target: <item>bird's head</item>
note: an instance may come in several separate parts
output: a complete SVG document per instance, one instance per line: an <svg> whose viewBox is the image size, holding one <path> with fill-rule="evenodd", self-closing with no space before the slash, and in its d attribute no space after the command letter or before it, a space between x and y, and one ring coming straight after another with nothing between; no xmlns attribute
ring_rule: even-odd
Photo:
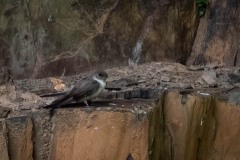
<svg viewBox="0 0 240 160"><path fill-rule="evenodd" d="M104 70L100 70L100 71L95 72L93 76L94 76L98 79L100 79L106 81L107 77L108 79L108 75Z"/></svg>

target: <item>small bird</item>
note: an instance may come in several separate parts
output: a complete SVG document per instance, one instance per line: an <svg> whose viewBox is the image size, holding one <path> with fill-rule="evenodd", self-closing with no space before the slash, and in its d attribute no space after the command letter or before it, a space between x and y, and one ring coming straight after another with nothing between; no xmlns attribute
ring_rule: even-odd
<svg viewBox="0 0 240 160"><path fill-rule="evenodd" d="M94 74L89 77L83 79L77 82L75 86L69 91L65 93L62 97L54 101L49 105L42 108L56 108L69 102L74 101L75 101L79 103L83 102L88 106L89 106L87 102L88 101L92 99L97 97L104 89L106 85L106 80L108 77L107 73L105 71L101 70L94 73Z"/></svg>

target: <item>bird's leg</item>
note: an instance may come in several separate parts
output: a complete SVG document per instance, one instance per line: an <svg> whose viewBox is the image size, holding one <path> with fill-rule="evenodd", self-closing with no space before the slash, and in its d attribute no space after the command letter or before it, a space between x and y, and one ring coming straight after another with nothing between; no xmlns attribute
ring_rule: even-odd
<svg viewBox="0 0 240 160"><path fill-rule="evenodd" d="M88 102L86 101L84 101L84 104L87 106L85 107L89 107Z"/></svg>

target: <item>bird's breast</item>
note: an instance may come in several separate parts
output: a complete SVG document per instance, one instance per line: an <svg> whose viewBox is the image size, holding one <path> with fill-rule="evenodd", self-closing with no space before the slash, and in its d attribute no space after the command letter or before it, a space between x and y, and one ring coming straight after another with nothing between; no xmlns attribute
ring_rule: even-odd
<svg viewBox="0 0 240 160"><path fill-rule="evenodd" d="M95 93L90 97L93 98L94 98L98 96L104 89L106 85L106 82L104 80L98 79L95 77L92 78L99 83L99 87Z"/></svg>

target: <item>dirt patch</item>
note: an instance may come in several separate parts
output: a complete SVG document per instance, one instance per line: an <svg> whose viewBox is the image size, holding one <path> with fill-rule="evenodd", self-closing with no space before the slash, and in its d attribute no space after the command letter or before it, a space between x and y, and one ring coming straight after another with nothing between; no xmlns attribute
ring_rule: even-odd
<svg viewBox="0 0 240 160"><path fill-rule="evenodd" d="M6 117L10 110L12 111L19 110L33 110L45 105L45 100L33 93L26 92L19 90L17 90L15 86L10 85L6 86L7 85L4 85L0 86L0 113L2 113L1 117Z"/></svg>

